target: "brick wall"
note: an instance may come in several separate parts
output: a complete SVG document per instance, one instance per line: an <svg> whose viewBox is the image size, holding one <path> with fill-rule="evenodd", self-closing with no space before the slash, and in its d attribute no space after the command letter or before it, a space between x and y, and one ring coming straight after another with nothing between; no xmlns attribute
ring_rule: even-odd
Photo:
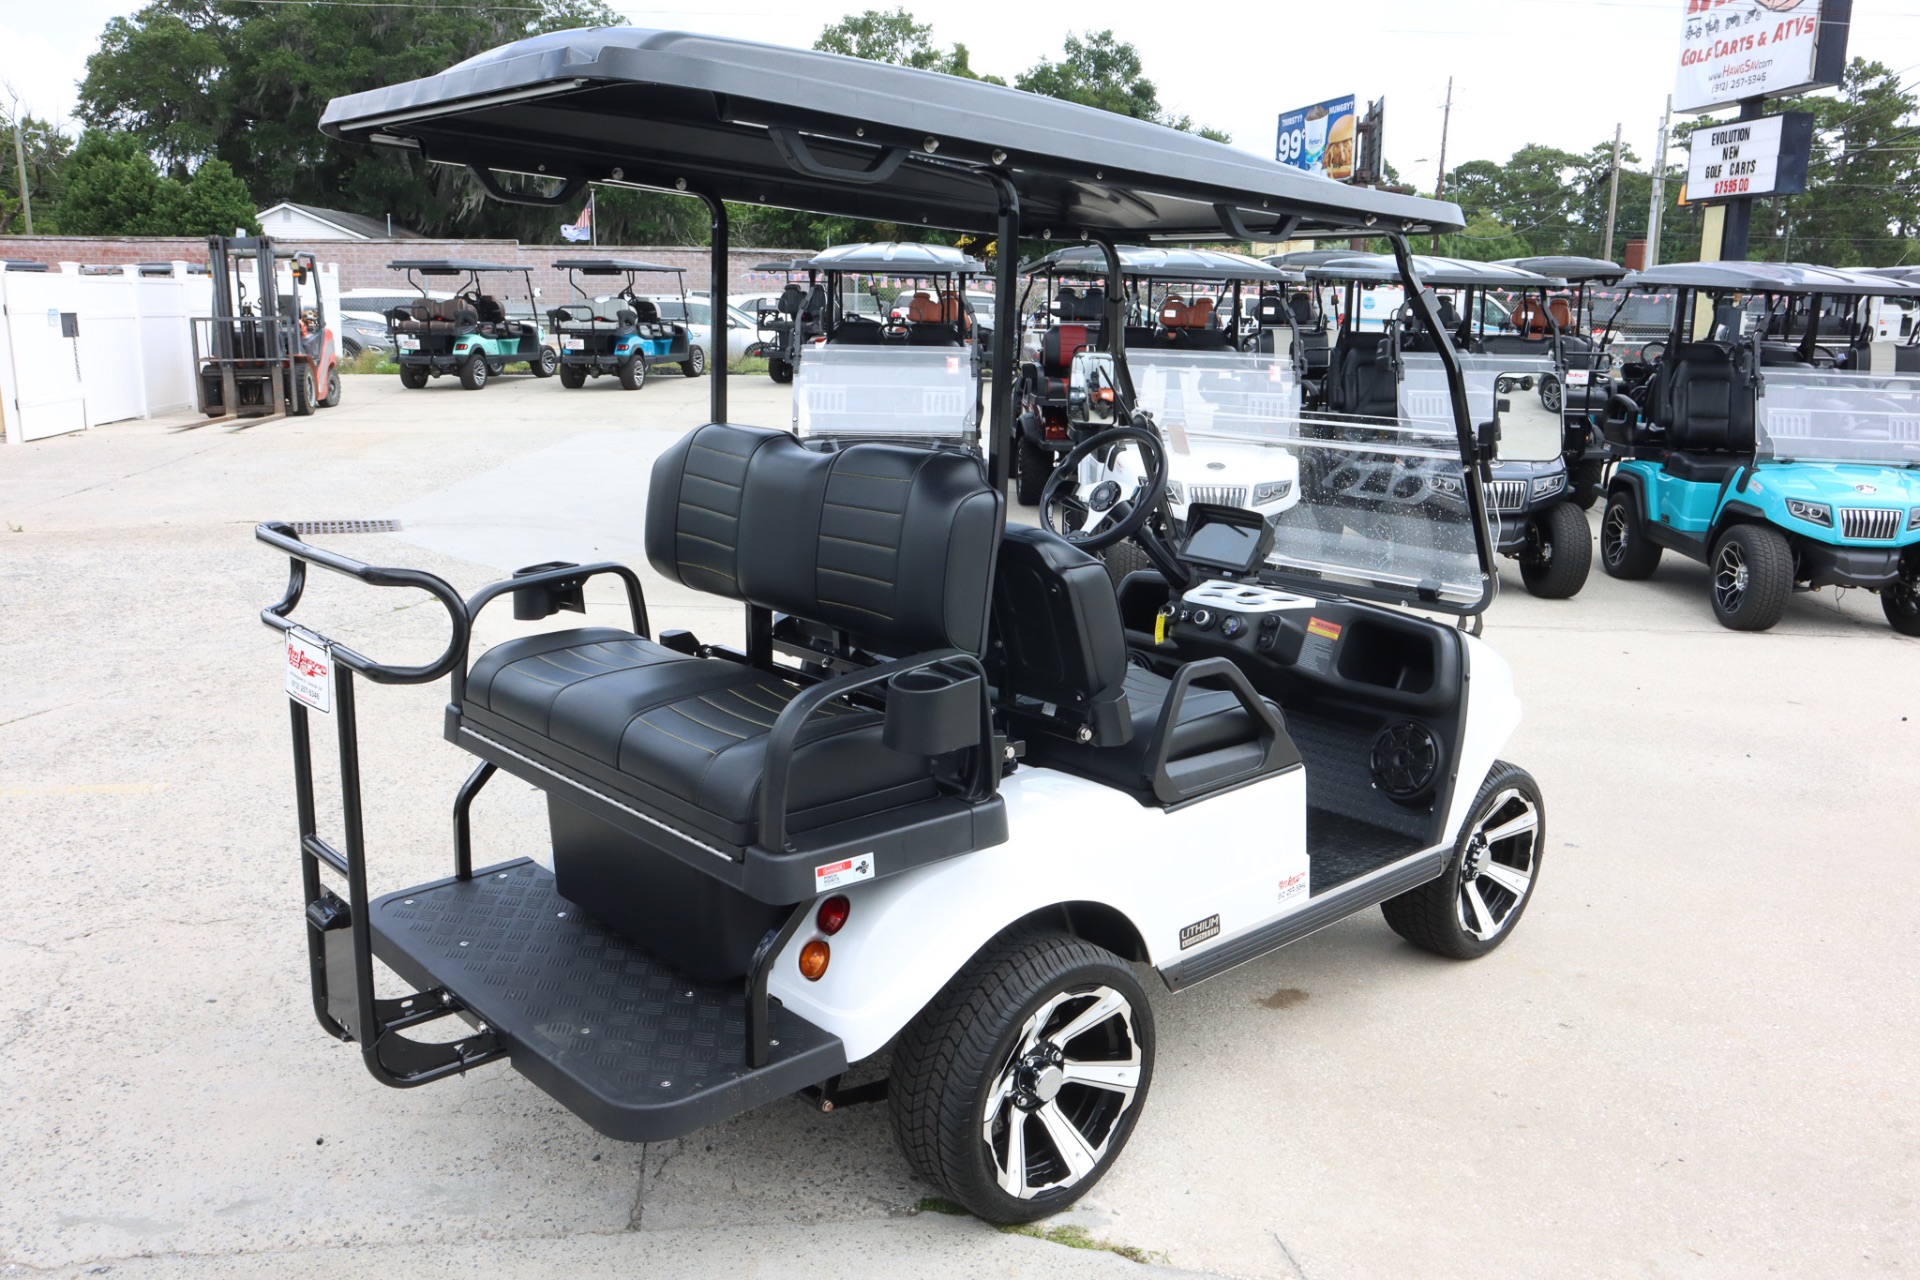
<svg viewBox="0 0 1920 1280"><path fill-rule="evenodd" d="M704 290L708 286L709 254L705 247L546 245L521 245L509 239L399 239L363 241L278 241L286 247L314 252L317 261L338 263L341 289L390 287L401 278L386 267L393 260L411 258L466 258L534 266L533 281L542 291L542 304L562 302L570 295L565 272L547 265L557 259L602 256L632 257L685 268L687 288ZM205 239L180 237L48 237L0 236L0 258L44 262L57 269L60 262L77 262L83 265L120 265L143 262L206 262ZM735 247L730 251L730 293L759 292L778 278L751 271L754 263L796 255L797 250ZM670 293L672 277L664 277L657 291Z"/></svg>

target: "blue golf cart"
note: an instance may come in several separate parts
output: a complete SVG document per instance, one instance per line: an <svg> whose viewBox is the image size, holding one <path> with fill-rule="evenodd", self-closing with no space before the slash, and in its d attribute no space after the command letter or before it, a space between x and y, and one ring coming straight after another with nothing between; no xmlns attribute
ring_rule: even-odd
<svg viewBox="0 0 1920 1280"><path fill-rule="evenodd" d="M1792 593L1827 586L1865 588L1879 593L1888 622L1903 635L1920 635L1920 374L1903 372L1893 344L1875 342L1867 318L1873 298L1920 296L1920 284L1802 264L1730 261L1661 266L1627 277L1627 288L1677 295L1668 342L1651 345L1630 393L1639 413L1618 413L1607 425L1608 438L1628 452L1611 481L1600 537L1602 567L1616 579L1644 579L1653 573L1665 550L1677 551L1711 567L1713 609L1721 624L1736 630L1765 630L1778 622Z"/></svg>
<svg viewBox="0 0 1920 1280"><path fill-rule="evenodd" d="M662 319L656 304L638 293L635 280L644 273L671 273L678 277L683 304L685 295L683 270L638 259L559 259L553 265L566 270L578 300L556 307L548 314L559 344L559 372L562 385L573 390L584 386L588 378L614 374L624 389L635 390L644 384L649 368L656 363L684 363L690 359L690 336L685 326ZM598 298L582 283L582 276L589 281L623 279L622 288Z"/></svg>

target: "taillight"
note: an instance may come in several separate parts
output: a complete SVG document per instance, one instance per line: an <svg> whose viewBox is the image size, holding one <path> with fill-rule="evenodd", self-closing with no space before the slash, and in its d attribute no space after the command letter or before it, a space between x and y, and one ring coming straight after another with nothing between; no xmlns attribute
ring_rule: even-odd
<svg viewBox="0 0 1920 1280"><path fill-rule="evenodd" d="M850 902L844 895L834 895L821 903L816 915L816 924L820 932L829 936L835 935L844 927L850 912Z"/></svg>

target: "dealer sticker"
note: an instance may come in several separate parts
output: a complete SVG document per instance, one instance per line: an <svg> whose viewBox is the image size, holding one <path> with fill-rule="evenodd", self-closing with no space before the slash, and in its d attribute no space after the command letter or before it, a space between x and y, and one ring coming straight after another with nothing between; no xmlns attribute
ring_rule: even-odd
<svg viewBox="0 0 1920 1280"><path fill-rule="evenodd" d="M1571 386L1583 386L1588 385L1590 374L1589 370L1569 370L1566 374L1567 383Z"/></svg>
<svg viewBox="0 0 1920 1280"><path fill-rule="evenodd" d="M397 345L400 350L407 351L419 351L420 343L417 337L402 334L397 340Z"/></svg>
<svg viewBox="0 0 1920 1280"><path fill-rule="evenodd" d="M1278 883L1278 901L1284 903L1307 892L1309 887L1308 874L1301 872L1281 879Z"/></svg>
<svg viewBox="0 0 1920 1280"><path fill-rule="evenodd" d="M849 884L873 878L875 858L869 854L815 867L816 892L824 892Z"/></svg>
<svg viewBox="0 0 1920 1280"><path fill-rule="evenodd" d="M1180 931L1180 949L1184 950L1218 936L1220 932L1221 917L1217 913L1202 920L1184 927Z"/></svg>
<svg viewBox="0 0 1920 1280"><path fill-rule="evenodd" d="M316 636L301 632L287 632L284 637L286 648L286 665L285 690L291 698L323 714L331 714L331 680L333 661L328 643Z"/></svg>

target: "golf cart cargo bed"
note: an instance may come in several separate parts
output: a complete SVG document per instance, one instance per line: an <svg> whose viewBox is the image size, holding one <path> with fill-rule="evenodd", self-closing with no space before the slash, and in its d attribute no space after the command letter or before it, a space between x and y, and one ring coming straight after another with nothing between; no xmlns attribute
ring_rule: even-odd
<svg viewBox="0 0 1920 1280"><path fill-rule="evenodd" d="M467 881L452 877L376 899L370 913L375 955L422 991L442 987L502 1041L515 1068L606 1136L629 1141L662 1141L677 1137L829 1079L847 1067L841 1041L771 1001L768 1009L771 1050L765 1067L748 1067L749 1004L745 983L696 982L590 918L556 894L552 874L526 859L483 870Z"/></svg>

